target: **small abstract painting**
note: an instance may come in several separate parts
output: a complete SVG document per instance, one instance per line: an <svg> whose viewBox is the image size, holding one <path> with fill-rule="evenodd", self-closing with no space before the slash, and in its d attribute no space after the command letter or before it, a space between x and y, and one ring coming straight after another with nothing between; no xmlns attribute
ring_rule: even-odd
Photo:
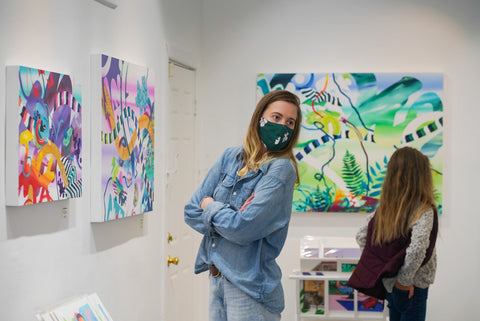
<svg viewBox="0 0 480 321"><path fill-rule="evenodd" d="M94 199L99 201L94 206L92 212L92 221L108 221L152 211L154 195L154 80L152 71L148 68L136 65L117 58L105 55L92 56L93 94L92 115L93 137L92 142L95 178L92 190Z"/></svg>
<svg viewBox="0 0 480 321"><path fill-rule="evenodd" d="M295 189L292 210L296 212L373 212L377 208L389 157L397 148L408 146L416 148L430 158L434 183L435 195L440 212L442 212L443 151L443 75L438 73L273 73L257 75L257 99L273 90L287 90L293 92L300 98L303 117L299 140L294 152L299 165L300 183Z"/></svg>
<svg viewBox="0 0 480 321"><path fill-rule="evenodd" d="M69 75L23 66L7 66L6 141L6 204L13 206L19 206L82 197L82 106L79 86L75 86L72 79Z"/></svg>
<svg viewBox="0 0 480 321"><path fill-rule="evenodd" d="M383 300L378 299L374 297L368 296L362 293L358 292L358 296L357 309L358 311L371 312L382 312L384 311L384 307L385 301Z"/></svg>
<svg viewBox="0 0 480 321"><path fill-rule="evenodd" d="M341 311L347 310L348 311L354 311L354 289L346 285L347 281L333 280L329 280L329 310L334 311L338 310Z"/></svg>
<svg viewBox="0 0 480 321"><path fill-rule="evenodd" d="M303 280L302 288L300 291L300 299L301 305L300 309L302 313L321 315L325 314L325 281L321 280Z"/></svg>

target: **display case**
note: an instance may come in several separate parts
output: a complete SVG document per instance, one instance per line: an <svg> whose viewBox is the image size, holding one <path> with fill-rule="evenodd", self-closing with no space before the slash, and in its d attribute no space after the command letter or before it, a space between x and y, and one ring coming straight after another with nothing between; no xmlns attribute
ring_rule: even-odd
<svg viewBox="0 0 480 321"><path fill-rule="evenodd" d="M309 236L302 241L300 252L300 263L301 269L292 273L289 278L296 282L296 309L297 321L312 319L325 320L386 320L387 313L385 310L384 301L360 293L346 284L359 259L361 252L354 240L347 239L317 238Z"/></svg>

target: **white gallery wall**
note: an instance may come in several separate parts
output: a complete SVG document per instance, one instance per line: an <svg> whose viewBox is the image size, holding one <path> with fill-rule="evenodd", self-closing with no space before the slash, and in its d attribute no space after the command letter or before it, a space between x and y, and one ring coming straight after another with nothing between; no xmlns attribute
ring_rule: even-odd
<svg viewBox="0 0 480 321"><path fill-rule="evenodd" d="M438 274L429 294L428 321L478 320L477 303L480 278L476 272L480 263L480 212L477 207L480 156L478 122L480 118L480 110L477 96L480 89L478 78L480 70L480 2L476 0L447 1L443 0L390 1L380 0L376 1L268 0L203 0L202 46L198 85L198 99L199 121L201 128L200 144L202 168L208 168L226 146L241 143L256 102L256 73L294 72L439 72L444 74L444 212L440 220L440 233L438 243ZM287 303L282 320L293 321L296 295L293 281L288 279L288 274L299 265L299 243L304 234L327 236L353 237L366 214L318 214L293 214L287 242L279 260L284 273L283 281Z"/></svg>
<svg viewBox="0 0 480 321"><path fill-rule="evenodd" d="M0 6L0 106L5 106L5 65L20 64L70 74L82 85L83 120L84 196L80 199L20 208L5 207L5 136L0 134L0 275L0 320L32 320L36 311L50 304L81 293L97 292L115 321L141 321L164 320L162 276L165 270L164 189L166 138L171 124L166 123L167 107L167 60L171 57L197 69L198 151L199 179L227 146L241 143L256 102L256 74L262 72L440 72L445 75L444 108L444 213L441 218L438 245L439 263L437 279L430 292L428 317L429 321L476 320L475 308L480 278L475 272L480 263L479 244L480 214L476 205L476 184L480 179L477 123L480 116L476 95L479 90L477 74L480 70L480 2L476 0L363 0L298 0L114 0L119 6L114 11L93 0L3 0ZM90 224L89 219L91 177L89 121L92 111L90 100L90 56L94 53L104 53L152 68L156 74L155 173L155 213L108 223ZM301 237L311 235L352 237L365 218L364 214L298 214L293 214L287 242L279 260L284 273L283 281L287 303L282 320L293 321L296 295L293 282L287 275L299 265L298 250ZM195 309L199 321L207 321L207 284L205 273ZM4 112L0 112L0 128L6 123Z"/></svg>
<svg viewBox="0 0 480 321"><path fill-rule="evenodd" d="M5 141L13 138L0 135L0 255L0 320L33 321L38 310L71 297L86 293L97 292L114 320L159 320L163 311L161 298L163 289L161 276L166 262L162 249L165 241L162 220L164 197L164 157L166 130L161 121L165 118L165 101L168 76L168 59L161 16L161 2L154 0L129 1L115 0L119 7L113 10L93 0L3 0L0 5L0 128L5 129L5 66L17 64L68 74L82 87L83 198L24 207L5 207ZM90 117L99 111L98 105L92 105L90 99L90 54L104 53L140 65L150 67L155 74L155 158L155 190L154 213L127 218L113 222L90 224L90 212L91 168L99 164L90 164Z"/></svg>

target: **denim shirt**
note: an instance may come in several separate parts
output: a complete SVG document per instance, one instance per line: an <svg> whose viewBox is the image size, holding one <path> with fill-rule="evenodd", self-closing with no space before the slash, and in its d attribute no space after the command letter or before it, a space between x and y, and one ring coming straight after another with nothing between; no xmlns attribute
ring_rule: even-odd
<svg viewBox="0 0 480 321"><path fill-rule="evenodd" d="M293 191L296 178L296 172L290 160L286 158L276 158L264 164L256 171L250 171L241 178L236 174L243 166L243 147L232 147L227 149L209 171L200 187L196 190L191 199L185 206L184 218L186 223L204 236L199 249L195 264L195 274L209 270L209 265L213 263L230 282L274 312L281 312L284 308L284 298L281 283L281 270L275 260L280 253L286 238L291 214ZM211 196L214 200L202 211L200 204L205 196ZM253 193L254 197L244 209L240 208Z"/></svg>

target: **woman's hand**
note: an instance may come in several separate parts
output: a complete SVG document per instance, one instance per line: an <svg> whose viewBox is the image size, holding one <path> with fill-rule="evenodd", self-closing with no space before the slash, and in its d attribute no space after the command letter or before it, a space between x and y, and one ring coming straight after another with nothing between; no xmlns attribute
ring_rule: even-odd
<svg viewBox="0 0 480 321"><path fill-rule="evenodd" d="M250 201L254 198L254 194L253 192L250 196L241 207L239 210L241 212L245 210L246 206L247 206L252 202Z"/></svg>
<svg viewBox="0 0 480 321"><path fill-rule="evenodd" d="M407 286L402 285L402 284L397 281L395 285L395 287L399 289L404 291L408 291L409 293L408 297L409 299L413 296L414 292L414 287L413 285Z"/></svg>
<svg viewBox="0 0 480 321"><path fill-rule="evenodd" d="M213 202L215 200L211 197L208 196L203 198L200 204L200 208L201 206L202 210L206 210L205 209L209 203Z"/></svg>

